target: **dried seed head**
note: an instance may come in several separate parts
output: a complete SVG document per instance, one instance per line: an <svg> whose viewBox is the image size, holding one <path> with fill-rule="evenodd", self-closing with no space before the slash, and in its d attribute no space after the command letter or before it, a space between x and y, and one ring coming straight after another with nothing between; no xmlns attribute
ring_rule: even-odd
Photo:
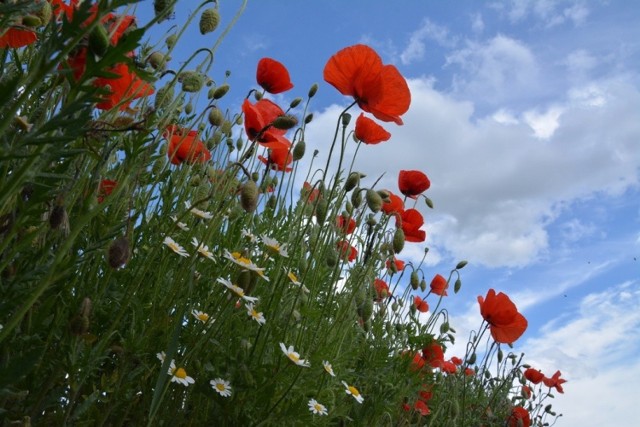
<svg viewBox="0 0 640 427"><path fill-rule="evenodd" d="M113 241L108 250L108 262L111 268L117 269L123 265L129 260L130 254L130 246L129 241L125 236L120 237Z"/></svg>
<svg viewBox="0 0 640 427"><path fill-rule="evenodd" d="M218 10L215 8L210 8L203 11L199 23L199 28L202 35L215 31L219 24L220 20L220 16Z"/></svg>

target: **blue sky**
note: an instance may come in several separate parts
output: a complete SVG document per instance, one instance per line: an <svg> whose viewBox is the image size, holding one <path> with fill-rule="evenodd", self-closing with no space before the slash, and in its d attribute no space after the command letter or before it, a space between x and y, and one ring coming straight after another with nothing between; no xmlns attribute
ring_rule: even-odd
<svg viewBox="0 0 640 427"><path fill-rule="evenodd" d="M308 150L327 151L338 112L350 102L322 80L322 70L328 58L342 47L366 42L380 53L385 63L394 63L409 81L413 101L402 128L388 123L391 141L361 149L355 168L374 178L386 170L380 187L394 190L399 169L420 169L428 174L433 184L428 193L437 208L432 211L422 206L426 221L429 271L444 274L460 259L468 259L461 292L445 301L461 337L480 325L476 297L491 287L509 294L529 320L529 328L514 350L526 352L526 361L550 375L558 368L569 381L552 403L563 415L558 426L625 425L640 394L634 380L640 377L640 199L640 25L640 5L625 1L546 0L478 1L256 1L250 0L246 11L218 50L210 77L219 82L227 69L232 71L230 98L240 100L255 83L255 67L260 57L273 57L288 66L295 88L277 100L286 101L305 94L313 82L321 85L312 107L316 116L307 133ZM195 25L175 55L215 43L216 34L201 37ZM222 26L227 24L241 2L228 0L221 4ZM183 23L191 1L181 1L175 20L164 23L163 28ZM152 1L141 1L136 8L142 22L150 15ZM402 255L420 259L425 246L415 243Z"/></svg>

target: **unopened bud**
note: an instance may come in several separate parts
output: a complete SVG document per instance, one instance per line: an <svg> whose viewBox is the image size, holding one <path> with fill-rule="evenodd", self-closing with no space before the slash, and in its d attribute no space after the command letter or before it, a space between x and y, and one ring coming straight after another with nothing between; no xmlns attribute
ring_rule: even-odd
<svg viewBox="0 0 640 427"><path fill-rule="evenodd" d="M174 97L174 86L170 84L157 90L155 98L154 103L156 109L163 109L169 106L172 101Z"/></svg>
<svg viewBox="0 0 640 427"><path fill-rule="evenodd" d="M220 127L221 132L225 135L229 137L232 133L232 129L233 125L231 121L227 120L224 120L224 121Z"/></svg>
<svg viewBox="0 0 640 427"><path fill-rule="evenodd" d="M366 198L367 204L370 210L376 213L380 211L383 203L382 199L378 192L372 189L368 189L366 193Z"/></svg>
<svg viewBox="0 0 640 427"><path fill-rule="evenodd" d="M342 114L341 119L342 126L345 127L350 123L352 117L351 114L347 113L343 113L345 114Z"/></svg>
<svg viewBox="0 0 640 427"><path fill-rule="evenodd" d="M153 68L157 70L162 70L164 69L166 64L166 60L165 56L160 52L156 51L152 53L151 53L147 59L147 61L151 66Z"/></svg>
<svg viewBox="0 0 640 427"><path fill-rule="evenodd" d="M90 32L88 42L89 48L93 53L99 56L103 56L107 51L110 46L110 42L109 37L107 31L103 25L98 25Z"/></svg>
<svg viewBox="0 0 640 427"><path fill-rule="evenodd" d="M249 213L253 212L257 208L258 200L258 189L256 183L253 181L249 180L244 183L241 190L240 197L241 206L244 210Z"/></svg>
<svg viewBox="0 0 640 427"><path fill-rule="evenodd" d="M296 126L298 122L295 116L289 115L283 115L278 117L272 122L272 126L277 129L283 130L287 130L292 128Z"/></svg>
<svg viewBox="0 0 640 427"><path fill-rule="evenodd" d="M314 83L311 87L308 93L308 97L311 98L317 93L318 88L318 84L316 83Z"/></svg>
<svg viewBox="0 0 640 427"><path fill-rule="evenodd" d="M290 108L292 109L296 107L302 102L302 98L298 97L299 98L295 98L290 104Z"/></svg>
<svg viewBox="0 0 640 427"><path fill-rule="evenodd" d="M313 119L313 114L311 113L309 114L305 117L304 122L305 124L309 124Z"/></svg>
<svg viewBox="0 0 640 427"><path fill-rule="evenodd" d="M426 291L427 285L427 284L424 278L420 281L420 288L422 292Z"/></svg>
<svg viewBox="0 0 640 427"><path fill-rule="evenodd" d="M160 22L168 18L173 12L174 3L170 0L154 0L154 11L156 16L160 18L157 22Z"/></svg>
<svg viewBox="0 0 640 427"><path fill-rule="evenodd" d="M405 242L405 236L404 232L401 228L397 228L394 234L393 241L393 250L395 254L399 253L403 250Z"/></svg>
<svg viewBox="0 0 640 427"><path fill-rule="evenodd" d="M216 89L213 94L213 99L216 100L221 98L226 95L227 92L229 91L230 87L229 85L225 83L218 87Z"/></svg>
<svg viewBox="0 0 640 427"><path fill-rule="evenodd" d="M40 9L37 13L37 16L41 19L42 23L42 25L47 25L50 21L52 17L52 9L51 5L48 1L44 1L42 2L41 3L42 7Z"/></svg>
<svg viewBox="0 0 640 427"><path fill-rule="evenodd" d="M328 207L328 203L326 199L320 199L316 204L315 212L316 214L316 218L319 225L323 224L326 218Z"/></svg>
<svg viewBox="0 0 640 427"><path fill-rule="evenodd" d="M39 16L32 15L27 15L22 18L22 24L27 27L38 27L42 25L43 23Z"/></svg>
<svg viewBox="0 0 640 427"><path fill-rule="evenodd" d="M434 205L431 199L425 196L425 202L428 207L432 209L434 208Z"/></svg>
<svg viewBox="0 0 640 427"><path fill-rule="evenodd" d="M413 290L417 290L419 286L419 276L417 271L413 271L410 276L410 283L411 287Z"/></svg>
<svg viewBox="0 0 640 427"><path fill-rule="evenodd" d="M130 249L129 242L127 238L123 236L113 241L108 250L108 262L110 267L116 269L120 267L125 264L128 260L130 255Z"/></svg>
<svg viewBox="0 0 640 427"><path fill-rule="evenodd" d="M209 123L213 126L221 126L224 121L224 116L222 112L217 108L214 107L209 111L208 118Z"/></svg>
<svg viewBox="0 0 640 427"><path fill-rule="evenodd" d="M389 192L385 190L379 190L378 193L382 199L384 203L390 203L391 201Z"/></svg>
<svg viewBox="0 0 640 427"><path fill-rule="evenodd" d="M461 286L462 284L460 279L459 278L455 281L454 286L454 293L458 293L461 288Z"/></svg>
<svg viewBox="0 0 640 427"><path fill-rule="evenodd" d="M177 37L176 33L171 35L166 38L165 43L169 49L172 49L175 45L177 42Z"/></svg>
<svg viewBox="0 0 640 427"><path fill-rule="evenodd" d="M361 189L357 187L352 193L351 197L351 201L354 207L354 208L358 208L361 206L362 202L362 196Z"/></svg>
<svg viewBox="0 0 640 427"><path fill-rule="evenodd" d="M184 110L187 115L191 114L193 111L193 106L192 102L190 102L185 105L185 109Z"/></svg>
<svg viewBox="0 0 640 427"><path fill-rule="evenodd" d="M215 8L210 8L203 11L199 23L199 28L202 35L215 31L219 24L220 20L220 16L218 10Z"/></svg>
<svg viewBox="0 0 640 427"><path fill-rule="evenodd" d="M348 177L345 183L345 191L348 192L352 190L358 186L360 182L360 173L356 172L352 172Z"/></svg>
<svg viewBox="0 0 640 427"><path fill-rule="evenodd" d="M464 261L460 261L456 266L456 269L460 269L464 268L467 264L468 262L466 260L462 260Z"/></svg>
<svg viewBox="0 0 640 427"><path fill-rule="evenodd" d="M178 79L182 84L182 90L186 92L197 92L203 88L204 82L204 76L200 72L192 71L184 71L179 74Z"/></svg>
<svg viewBox="0 0 640 427"><path fill-rule="evenodd" d="M303 158L306 150L306 144L304 140L299 140L296 144L293 149L292 154L293 161L297 161Z"/></svg>

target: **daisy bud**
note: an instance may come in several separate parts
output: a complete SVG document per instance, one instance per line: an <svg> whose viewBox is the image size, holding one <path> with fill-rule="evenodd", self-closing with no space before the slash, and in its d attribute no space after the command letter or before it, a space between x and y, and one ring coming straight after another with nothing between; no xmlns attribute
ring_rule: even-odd
<svg viewBox="0 0 640 427"><path fill-rule="evenodd" d="M215 8L210 8L203 11L200 18L199 24L199 28L202 35L215 31L219 24L220 20L220 16L218 10Z"/></svg>
<svg viewBox="0 0 640 427"><path fill-rule="evenodd" d="M411 287L413 290L417 290L419 286L419 277L417 271L413 271L410 276L410 283Z"/></svg>
<svg viewBox="0 0 640 427"><path fill-rule="evenodd" d="M229 91L230 87L229 85L225 83L220 86L216 88L213 94L213 99L216 100L221 98L226 95L227 92Z"/></svg>
<svg viewBox="0 0 640 427"><path fill-rule="evenodd" d="M217 108L216 109L215 107L211 109L209 113L208 118L209 123L213 126L221 126L224 121L224 116L222 112Z"/></svg>
<svg viewBox="0 0 640 427"><path fill-rule="evenodd" d="M360 173L356 172L352 172L348 177L345 183L345 191L348 192L352 190L359 185L361 176Z"/></svg>
<svg viewBox="0 0 640 427"><path fill-rule="evenodd" d="M393 241L393 250L395 254L399 253L403 250L405 242L405 237L404 232L401 228L397 228L394 234Z"/></svg>
<svg viewBox="0 0 640 427"><path fill-rule="evenodd" d="M345 127L350 123L352 117L351 114L347 113L343 113L345 114L342 114L341 119L342 126Z"/></svg>
<svg viewBox="0 0 640 427"><path fill-rule="evenodd" d="M300 97L296 98L290 103L290 109L292 109L296 107L302 102L302 98L298 98Z"/></svg>
<svg viewBox="0 0 640 427"><path fill-rule="evenodd" d="M27 27L38 27L42 25L43 23L41 19L37 16L33 15L27 15L22 18L22 24Z"/></svg>
<svg viewBox="0 0 640 427"><path fill-rule="evenodd" d="M171 35L166 38L165 43L169 49L172 49L175 45L177 42L177 37L176 33Z"/></svg>
<svg viewBox="0 0 640 427"><path fill-rule="evenodd" d="M157 70L162 70L164 69L166 64L166 60L165 56L160 52L156 51L152 53L151 53L147 59L147 63L153 68Z"/></svg>
<svg viewBox="0 0 640 427"><path fill-rule="evenodd" d="M272 126L277 129L284 130L288 130L296 126L298 122L294 116L290 115L285 115L277 117L272 123Z"/></svg>
<svg viewBox="0 0 640 427"><path fill-rule="evenodd" d="M178 75L178 79L182 84L182 90L186 92L197 92L201 90L204 84L204 77L201 73L193 71L183 71Z"/></svg>
<svg viewBox="0 0 640 427"><path fill-rule="evenodd" d="M458 293L461 288L461 286L462 284L460 279L459 278L455 281L454 288L454 293Z"/></svg>
<svg viewBox="0 0 640 427"><path fill-rule="evenodd" d="M359 208L362 203L362 197L361 190L360 188L356 188L352 193L351 197L351 201L354 207L355 208Z"/></svg>
<svg viewBox="0 0 640 427"><path fill-rule="evenodd" d="M240 197L241 205L244 210L249 213L253 212L257 208L258 200L258 189L256 184L254 181L248 180L243 185L241 190Z"/></svg>
<svg viewBox="0 0 640 427"><path fill-rule="evenodd" d="M368 189L366 193L366 198L367 204L370 210L376 213L380 211L383 203L382 199L378 192L372 189Z"/></svg>
<svg viewBox="0 0 640 427"><path fill-rule="evenodd" d="M460 269L464 268L467 264L468 262L466 260L462 260L464 261L460 261L456 266L456 269Z"/></svg>
<svg viewBox="0 0 640 427"><path fill-rule="evenodd" d="M293 149L292 154L293 161L297 161L303 158L306 150L306 144L304 140L299 140L296 144Z"/></svg>
<svg viewBox="0 0 640 427"><path fill-rule="evenodd" d="M425 196L425 202L428 207L432 209L434 208L434 205L431 199Z"/></svg>
<svg viewBox="0 0 640 427"><path fill-rule="evenodd" d="M316 83L314 83L311 87L308 93L308 97L311 98L317 93L318 88L318 84Z"/></svg>
<svg viewBox="0 0 640 427"><path fill-rule="evenodd" d="M127 238L123 236L113 241L108 250L108 263L111 268L116 269L120 267L125 264L128 260L130 255L130 249L129 242Z"/></svg>
<svg viewBox="0 0 640 427"><path fill-rule="evenodd" d="M88 42L89 48L93 53L99 56L103 56L107 51L110 46L110 42L109 37L107 31L103 25L98 25L90 32Z"/></svg>
<svg viewBox="0 0 640 427"><path fill-rule="evenodd" d="M308 114L305 118L304 121L305 124L309 124L313 119L313 113Z"/></svg>

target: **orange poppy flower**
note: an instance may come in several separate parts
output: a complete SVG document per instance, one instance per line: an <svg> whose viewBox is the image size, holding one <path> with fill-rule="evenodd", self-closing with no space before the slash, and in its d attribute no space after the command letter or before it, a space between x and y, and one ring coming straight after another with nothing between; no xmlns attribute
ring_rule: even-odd
<svg viewBox="0 0 640 427"><path fill-rule="evenodd" d="M400 213L404 211L404 203L402 199L398 196L387 190L386 190L389 194L390 202L384 202L381 209L385 214L390 215L395 212Z"/></svg>
<svg viewBox="0 0 640 427"><path fill-rule="evenodd" d="M346 259L350 262L353 262L356 258L358 253L355 247L351 246L346 240L338 241L336 245L339 252L339 254L342 259Z"/></svg>
<svg viewBox="0 0 640 427"><path fill-rule="evenodd" d="M314 202L319 196L320 198L320 192L318 188L313 188L313 186L307 182L306 181L303 183L303 187L301 193L302 198L306 199L305 201L309 203L310 202Z"/></svg>
<svg viewBox="0 0 640 427"><path fill-rule="evenodd" d="M371 113L380 120L387 122L392 121L399 125L403 123L400 116L408 110L411 100L411 95L407 83L395 66L383 64L378 54L371 48L365 45L359 44L341 50L331 57L325 66L323 74L324 79L344 95L353 97L363 111Z"/></svg>
<svg viewBox="0 0 640 427"><path fill-rule="evenodd" d="M117 182L112 180L103 179L100 183L98 190L97 199L98 203L103 203L104 199L112 193L117 186Z"/></svg>
<svg viewBox="0 0 640 427"><path fill-rule="evenodd" d="M411 198L416 199L418 195L427 190L430 186L430 182L427 176L423 172L414 170L403 170L399 171L398 184L401 193Z"/></svg>
<svg viewBox="0 0 640 427"><path fill-rule="evenodd" d="M459 366L463 364L463 360L458 357L454 356L449 360L454 364L454 365Z"/></svg>
<svg viewBox="0 0 640 427"><path fill-rule="evenodd" d="M23 47L29 45L33 43L37 40L37 34L33 30L23 27L9 27L0 37L0 48L18 48Z"/></svg>
<svg viewBox="0 0 640 427"><path fill-rule="evenodd" d="M355 129L355 137L359 140L366 144L374 145L388 140L392 135L374 121L366 117L361 113L356 120Z"/></svg>
<svg viewBox="0 0 640 427"><path fill-rule="evenodd" d="M342 214L336 218L336 227L342 232L347 235L353 233L356 227L356 221L352 218L347 218Z"/></svg>
<svg viewBox="0 0 640 427"><path fill-rule="evenodd" d="M421 312L424 313L428 312L429 308L429 306L427 302L420 297L418 296L414 296L414 300L413 303L416 309Z"/></svg>
<svg viewBox="0 0 640 427"><path fill-rule="evenodd" d="M106 110L110 109L119 104L119 110L126 110L134 99L150 95L154 93L154 88L136 76L136 74L131 72L126 64L118 64L109 70L109 72L117 75L117 78L109 78L99 77L94 82L94 86L108 88L110 93L102 96L102 100L95 107Z"/></svg>
<svg viewBox="0 0 640 427"><path fill-rule="evenodd" d="M431 343L425 346L422 350L422 356L427 364L432 367L436 368L441 367L444 362L444 353L442 347L437 342L433 341Z"/></svg>
<svg viewBox="0 0 640 427"><path fill-rule="evenodd" d="M403 270L405 266L405 262L394 257L392 262L394 263L397 271L401 271ZM389 259L387 259L385 263L387 269L390 269L391 267L391 263Z"/></svg>
<svg viewBox="0 0 640 427"><path fill-rule="evenodd" d="M447 280L439 274L435 274L437 275L432 279L430 286L431 292L437 295L444 296L448 296L447 292L448 284Z"/></svg>
<svg viewBox="0 0 640 427"><path fill-rule="evenodd" d="M289 72L283 64L271 58L263 58L258 62L256 77L257 83L266 91L272 94L276 94L284 92L294 87L290 80Z"/></svg>
<svg viewBox="0 0 640 427"><path fill-rule="evenodd" d="M531 398L533 393L531 388L530 387L526 385L522 385L521 390L521 396L525 398L525 399L529 399Z"/></svg>
<svg viewBox="0 0 640 427"><path fill-rule="evenodd" d="M389 298L391 295L388 284L384 281L380 279L375 279L374 282L374 288L376 292L376 297L375 301L380 302L387 298Z"/></svg>
<svg viewBox="0 0 640 427"><path fill-rule="evenodd" d="M515 304L511 301L507 295L501 292L497 294L494 289L489 289L485 299L478 295L478 300L482 317L489 325L492 336L496 342L510 344L517 340L526 330L528 323L524 316L518 312Z"/></svg>
<svg viewBox="0 0 640 427"><path fill-rule="evenodd" d="M285 148L275 148L269 150L268 159L260 155L258 157L259 160L266 165L269 165L273 170L288 172L292 171L292 167L288 167L293 161L293 157L291 151L289 147Z"/></svg>
<svg viewBox="0 0 640 427"><path fill-rule="evenodd" d="M466 369L465 367L464 374L467 376L471 376L475 375L475 372L473 368L467 367Z"/></svg>
<svg viewBox="0 0 640 427"><path fill-rule="evenodd" d="M69 4L62 0L50 0L53 12L56 17L63 13L67 16L67 20L72 21L74 11L78 4L78 0L70 0Z"/></svg>
<svg viewBox="0 0 640 427"><path fill-rule="evenodd" d="M401 227L405 235L405 240L409 242L422 242L426 240L426 232L420 229L424 223L424 220L421 214L418 210L412 208L401 212L400 214L401 222Z"/></svg>
<svg viewBox="0 0 640 427"><path fill-rule="evenodd" d="M532 368L527 368L524 372L524 377L528 380L534 384L538 384L543 381L544 377L544 375L540 370L536 370Z"/></svg>
<svg viewBox="0 0 640 427"><path fill-rule="evenodd" d="M430 414L430 410L425 402L419 399L416 401L414 405L414 410L420 414L422 416L426 416Z"/></svg>
<svg viewBox="0 0 640 427"><path fill-rule="evenodd" d="M530 427L531 422L529 413L524 407L518 406L513 408L511 413L507 421L509 427Z"/></svg>
<svg viewBox="0 0 640 427"><path fill-rule="evenodd" d="M449 361L444 361L440 367L443 373L444 372L450 374L455 374L457 371L456 365L453 362Z"/></svg>
<svg viewBox="0 0 640 427"><path fill-rule="evenodd" d="M281 149L289 149L291 143L288 139L284 137L286 130L278 129L270 127L274 120L280 116L284 115L284 111L276 104L271 101L266 99L262 99L253 104L246 98L242 106L242 110L245 116L244 121L246 134L250 141L255 141L266 148Z"/></svg>
<svg viewBox="0 0 640 427"><path fill-rule="evenodd" d="M566 382L566 380L562 379L560 379L561 373L559 370L550 378L546 377L543 378L543 383L548 387L555 387L558 392L560 393L564 393L563 389L562 384Z"/></svg>
<svg viewBox="0 0 640 427"><path fill-rule="evenodd" d="M178 165L184 162L191 164L198 163L203 163L211 159L211 154L203 142L197 137L198 131L183 129L175 125L169 125L166 129L163 135L169 142L167 154L172 164Z"/></svg>

